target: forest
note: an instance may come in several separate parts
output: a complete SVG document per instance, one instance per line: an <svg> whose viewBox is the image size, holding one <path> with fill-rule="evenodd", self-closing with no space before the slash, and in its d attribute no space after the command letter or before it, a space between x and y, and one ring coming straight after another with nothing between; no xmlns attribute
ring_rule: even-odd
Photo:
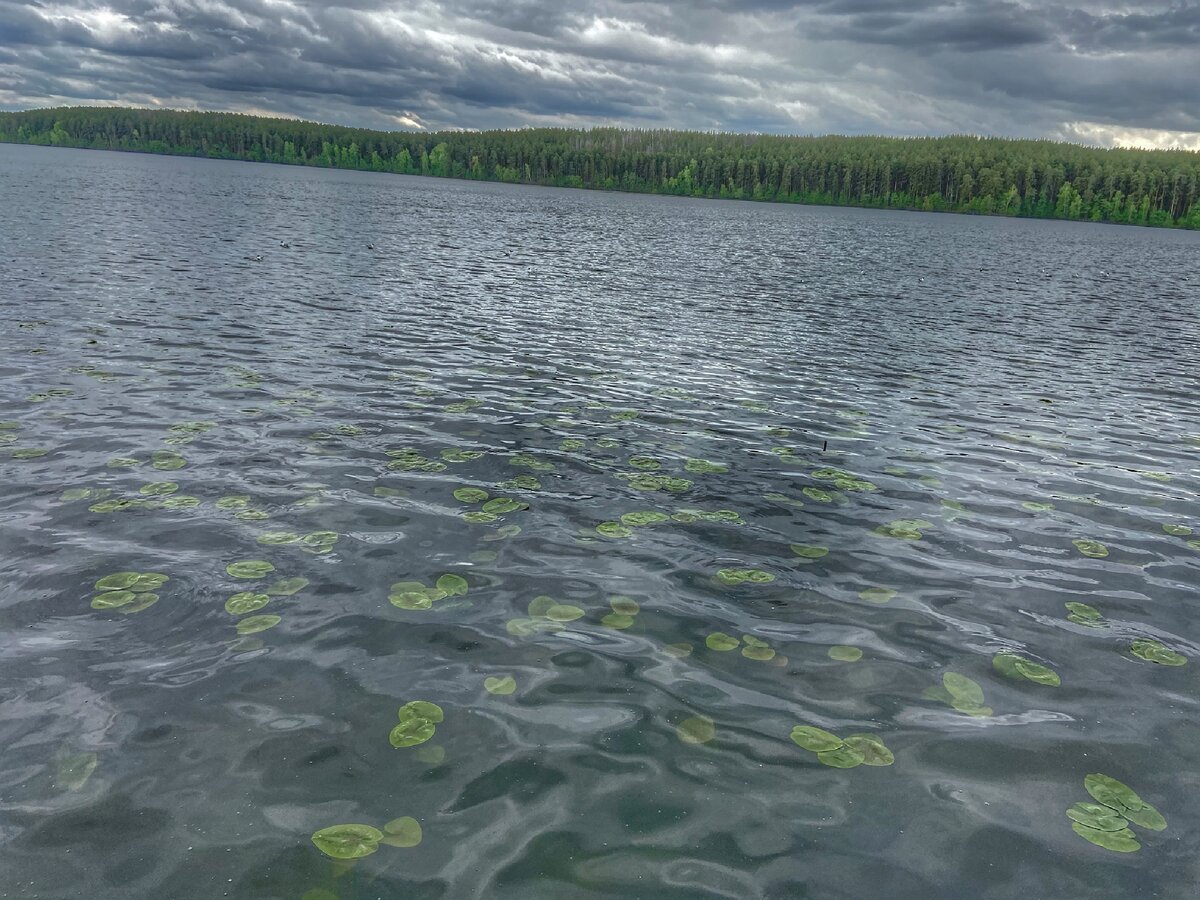
<svg viewBox="0 0 1200 900"><path fill-rule="evenodd" d="M731 199L1015 216L1200 229L1200 152L1094 148L1056 142L958 136L923 138L844 136L809 137L608 128L425 132L367 130L295 120L213 112L76 107L0 113L0 142L194 156L541 185Z"/></svg>

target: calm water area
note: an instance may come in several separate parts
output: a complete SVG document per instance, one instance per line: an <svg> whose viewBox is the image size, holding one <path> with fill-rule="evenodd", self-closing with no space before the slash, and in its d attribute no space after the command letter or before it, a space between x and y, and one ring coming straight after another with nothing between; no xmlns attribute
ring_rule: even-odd
<svg viewBox="0 0 1200 900"><path fill-rule="evenodd" d="M0 898L546 900L1195 898L1200 890L1200 234L1097 225L646 197L205 160L0 145ZM1123 782L1167 824L1131 807L1122 851L1095 843L1122 826L1068 818L1096 772ZM311 836L338 824L362 824L349 860L331 858Z"/></svg>

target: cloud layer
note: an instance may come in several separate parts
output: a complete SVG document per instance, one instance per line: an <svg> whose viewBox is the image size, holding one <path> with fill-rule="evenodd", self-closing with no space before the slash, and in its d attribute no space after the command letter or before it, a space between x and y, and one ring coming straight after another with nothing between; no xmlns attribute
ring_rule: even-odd
<svg viewBox="0 0 1200 900"><path fill-rule="evenodd" d="M1073 139L1099 143L1200 144L1200 3L1147 0L1132 7L1099 0L1069 0L1064 5L928 0L434 0L423 2L276 0L0 0L0 108L92 103L193 107L274 113L373 127L471 128L599 124L798 133L930 134L960 132Z"/></svg>

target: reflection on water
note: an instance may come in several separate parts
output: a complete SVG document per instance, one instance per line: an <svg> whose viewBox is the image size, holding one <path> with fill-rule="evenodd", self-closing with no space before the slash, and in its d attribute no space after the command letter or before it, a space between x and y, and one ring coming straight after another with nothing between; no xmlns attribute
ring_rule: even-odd
<svg viewBox="0 0 1200 900"><path fill-rule="evenodd" d="M497 898L1190 897L1199 880L1194 793L1200 782L1195 611L1200 575L1197 235L1081 225L645 198L202 161L1 146L0 373L0 897ZM1134 793L1091 805L1100 772Z"/></svg>

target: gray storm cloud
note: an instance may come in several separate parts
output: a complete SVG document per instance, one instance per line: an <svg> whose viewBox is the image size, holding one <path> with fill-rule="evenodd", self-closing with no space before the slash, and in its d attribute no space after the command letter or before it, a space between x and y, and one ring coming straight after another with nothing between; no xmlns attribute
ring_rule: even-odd
<svg viewBox="0 0 1200 900"><path fill-rule="evenodd" d="M669 3L607 0L447 0L410 4L352 0L330 4L293 0L138 0L38 2L0 1L0 108L92 103L193 107L274 113L370 127L472 128L602 124L797 133L931 134L957 132L1111 141L1121 134L1200 132L1200 4L1147 2L1132 6L1082 0L1062 5L924 0L678 0Z"/></svg>

